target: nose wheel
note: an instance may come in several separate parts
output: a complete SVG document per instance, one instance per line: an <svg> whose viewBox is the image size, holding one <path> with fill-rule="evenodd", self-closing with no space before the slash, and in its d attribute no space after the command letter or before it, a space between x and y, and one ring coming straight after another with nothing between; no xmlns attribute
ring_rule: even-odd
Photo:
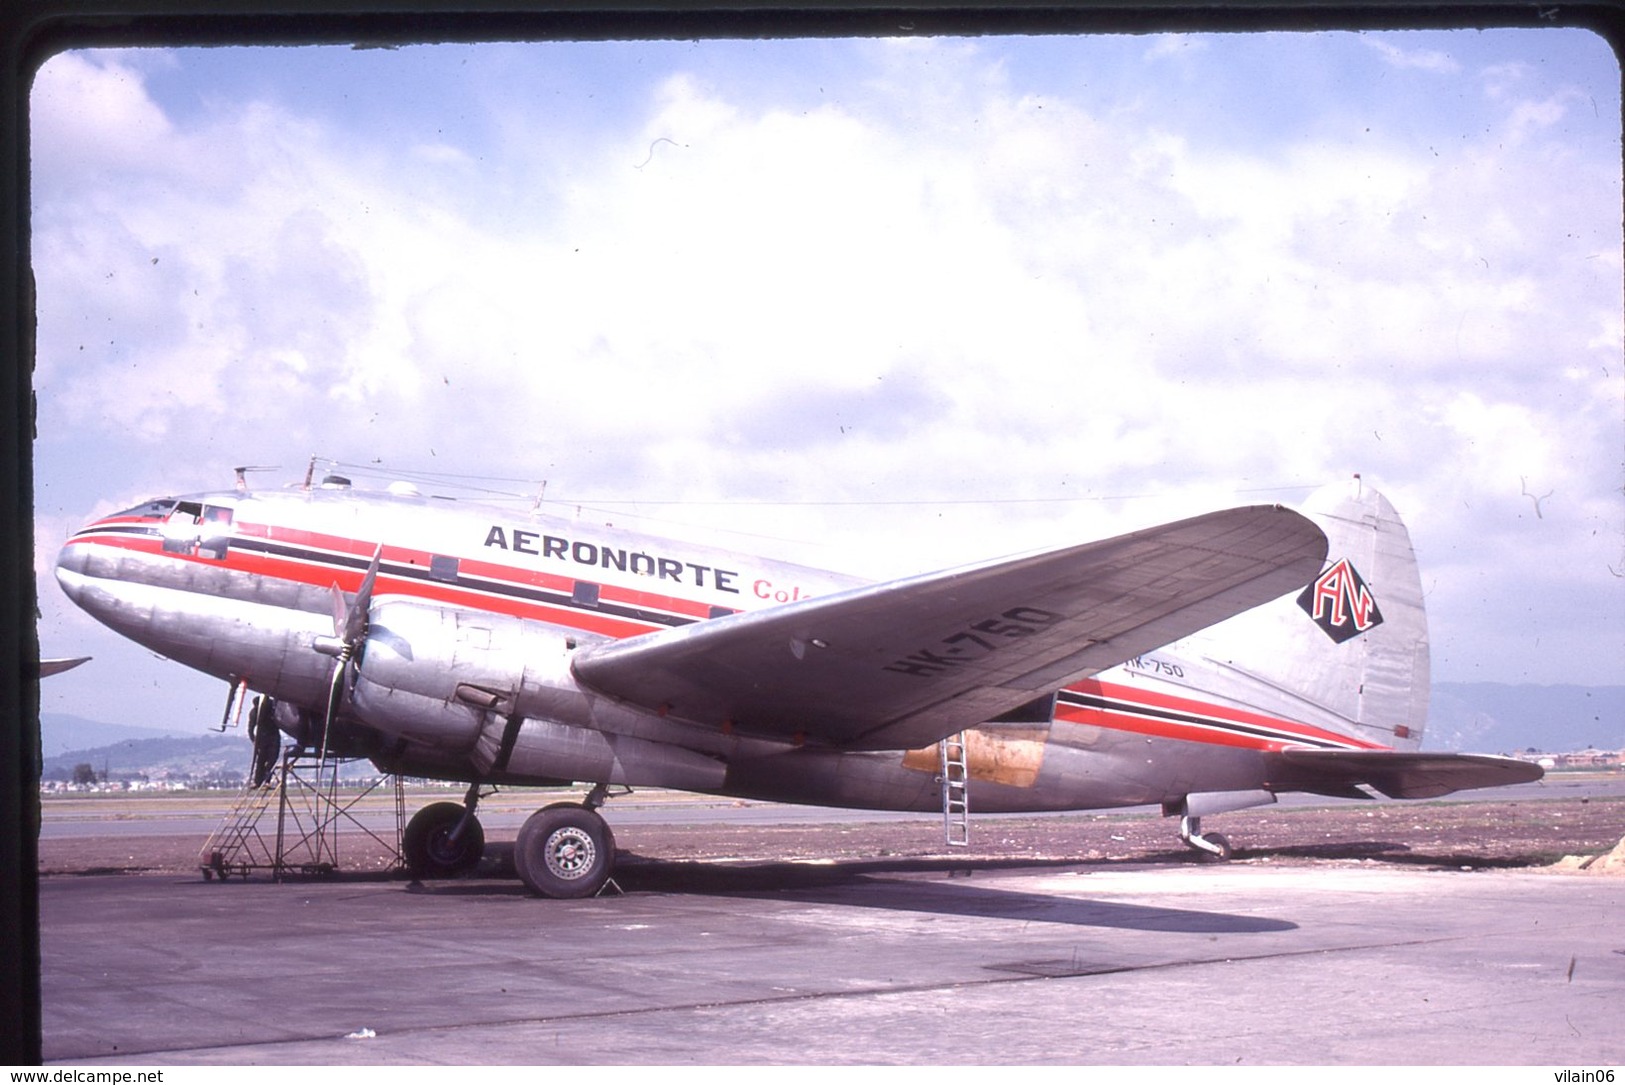
<svg viewBox="0 0 1625 1085"><path fill-rule="evenodd" d="M609 879L614 864L615 844L613 834L603 818L587 806L570 803L550 805L532 815L521 828L515 845L514 862L520 878L531 891L545 897L568 899L590 897L599 892Z"/></svg>

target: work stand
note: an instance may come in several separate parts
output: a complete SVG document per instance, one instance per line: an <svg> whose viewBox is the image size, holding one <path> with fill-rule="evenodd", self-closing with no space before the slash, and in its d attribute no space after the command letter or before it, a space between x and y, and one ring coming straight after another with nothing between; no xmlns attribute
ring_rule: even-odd
<svg viewBox="0 0 1625 1085"><path fill-rule="evenodd" d="M395 871L404 867L401 844L405 820L405 801L403 781L396 774L376 780L357 792L339 794L341 767L358 759L322 757L296 747L288 747L261 783L249 782L199 854L199 865L205 879L225 881L234 874L246 879L253 871L269 871L278 882L289 875L328 875L340 869L340 837L359 833L382 847ZM359 819L357 804L390 781L394 789L394 831L389 840ZM274 825L266 825L266 817L275 809Z"/></svg>

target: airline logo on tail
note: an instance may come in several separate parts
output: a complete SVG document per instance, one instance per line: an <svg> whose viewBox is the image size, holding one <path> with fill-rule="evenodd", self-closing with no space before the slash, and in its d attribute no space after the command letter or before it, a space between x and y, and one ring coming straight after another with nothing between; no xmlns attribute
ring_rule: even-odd
<svg viewBox="0 0 1625 1085"><path fill-rule="evenodd" d="M1341 559L1323 573L1298 596L1297 603L1335 642L1342 643L1371 629L1384 620L1368 587L1348 560Z"/></svg>

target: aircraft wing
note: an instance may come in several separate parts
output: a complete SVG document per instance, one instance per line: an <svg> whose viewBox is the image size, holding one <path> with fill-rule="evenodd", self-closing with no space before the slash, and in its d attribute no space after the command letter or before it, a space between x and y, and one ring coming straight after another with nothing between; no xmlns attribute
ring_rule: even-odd
<svg viewBox="0 0 1625 1085"><path fill-rule="evenodd" d="M587 687L644 708L723 729L854 749L918 748L1027 704L1064 686L1303 586L1321 571L1327 539L1311 521L1279 506L1254 506L1215 513L1096 542L914 577L584 648L574 659L575 676Z"/></svg>
<svg viewBox="0 0 1625 1085"><path fill-rule="evenodd" d="M1355 785L1367 785L1393 799L1431 799L1459 790L1509 785L1540 779L1545 772L1539 765L1511 758L1472 754L1389 751L1287 749L1272 755L1277 774L1270 782L1275 789L1359 796Z"/></svg>
<svg viewBox="0 0 1625 1085"><path fill-rule="evenodd" d="M58 674L78 666L88 661L92 657L79 657L77 658L41 659L38 663L38 676L42 678Z"/></svg>

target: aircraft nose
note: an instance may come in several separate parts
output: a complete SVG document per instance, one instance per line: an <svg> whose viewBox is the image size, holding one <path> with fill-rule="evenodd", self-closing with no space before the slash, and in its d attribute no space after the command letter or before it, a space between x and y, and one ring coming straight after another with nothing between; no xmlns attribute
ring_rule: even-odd
<svg viewBox="0 0 1625 1085"><path fill-rule="evenodd" d="M88 556L84 546L75 544L71 541L64 545L57 558L54 571L57 581L67 596L77 603Z"/></svg>

